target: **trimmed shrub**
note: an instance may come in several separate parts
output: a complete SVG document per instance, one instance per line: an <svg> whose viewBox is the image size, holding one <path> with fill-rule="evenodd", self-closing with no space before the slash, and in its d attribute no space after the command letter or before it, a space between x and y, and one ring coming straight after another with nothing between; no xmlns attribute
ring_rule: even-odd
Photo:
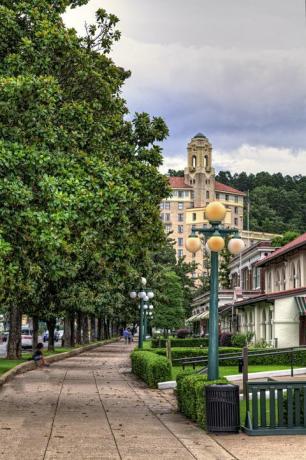
<svg viewBox="0 0 306 460"><path fill-rule="evenodd" d="M148 351L137 351L137 350L131 353L132 368L132 372L144 381L145 381L150 388L157 388L158 381L159 382L171 380L171 363L167 358Z"/></svg>
<svg viewBox="0 0 306 460"><path fill-rule="evenodd" d="M173 360L178 359L190 357L190 358L195 357L208 357L208 349L206 348L200 349L202 348L172 348L171 352L172 356L172 365L175 366L181 366L181 364L177 362L173 361ZM219 347L219 353L222 354L237 352L237 353L241 353L241 348L225 347ZM233 359L228 361L220 362L220 365L229 366L233 366L238 365L237 359ZM151 349L151 351L157 354L162 356L166 356L166 349Z"/></svg>
<svg viewBox="0 0 306 460"><path fill-rule="evenodd" d="M286 367L290 367L291 361L291 353L285 353L274 355L268 355L266 354L274 350L268 349L261 349L251 348L248 361L249 361L249 365L283 365ZM208 356L208 348L172 348L172 360L188 357L192 358L193 357ZM302 350L300 351L295 351L293 357L293 366L306 367L306 350ZM242 353L242 349L234 347L219 347L219 354L236 353ZM238 366L238 359L230 359L226 361L220 361L220 366ZM151 349L150 351L161 356L166 356L166 349ZM175 361L171 363L174 366L181 366L181 364ZM251 356L252 352L260 353L260 356Z"/></svg>
<svg viewBox="0 0 306 460"><path fill-rule="evenodd" d="M184 347L184 348L191 347L191 348L198 347L202 347L200 346L207 347L208 345L208 338L186 338L184 339L178 338L176 339L171 339L171 347L177 347L175 348ZM166 339L162 338L158 339L152 339L152 348L165 348L166 346Z"/></svg>
<svg viewBox="0 0 306 460"><path fill-rule="evenodd" d="M206 413L205 390L205 386L213 384L224 384L228 381L224 378L214 381L207 381L207 375L192 374L184 372L177 375L177 393L179 410L186 416L199 424L202 428L206 429Z"/></svg>

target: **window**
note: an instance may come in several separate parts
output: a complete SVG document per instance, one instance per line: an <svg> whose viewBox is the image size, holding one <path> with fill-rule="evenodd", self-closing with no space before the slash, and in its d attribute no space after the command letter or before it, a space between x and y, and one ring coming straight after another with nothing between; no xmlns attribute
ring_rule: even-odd
<svg viewBox="0 0 306 460"><path fill-rule="evenodd" d="M268 272L267 281L267 285L268 291L271 291L272 283L272 278L271 271Z"/></svg>
<svg viewBox="0 0 306 460"><path fill-rule="evenodd" d="M178 246L182 247L183 245L183 238L178 238Z"/></svg>
<svg viewBox="0 0 306 460"><path fill-rule="evenodd" d="M161 204L160 202L160 209L164 209L164 204L166 204L162 202Z"/></svg>
<svg viewBox="0 0 306 460"><path fill-rule="evenodd" d="M276 283L275 281L276 286L276 290L280 290L280 272L281 271L277 270L276 275Z"/></svg>
<svg viewBox="0 0 306 460"><path fill-rule="evenodd" d="M237 226L238 226L238 218L234 218L234 225Z"/></svg>
<svg viewBox="0 0 306 460"><path fill-rule="evenodd" d="M184 203L183 202L179 202L178 204L178 208L179 210L183 210L184 208Z"/></svg>
<svg viewBox="0 0 306 460"><path fill-rule="evenodd" d="M178 253L178 257L181 258L183 257L183 249L179 249L177 253Z"/></svg>
<svg viewBox="0 0 306 460"><path fill-rule="evenodd" d="M191 191L191 198L193 201L194 197L194 193L195 192Z"/></svg>
<svg viewBox="0 0 306 460"><path fill-rule="evenodd" d="M296 282L296 287L301 287L301 272L300 261L298 261L297 265Z"/></svg>
<svg viewBox="0 0 306 460"><path fill-rule="evenodd" d="M216 199L219 199L220 197L220 195L217 191L216 193Z"/></svg>
<svg viewBox="0 0 306 460"><path fill-rule="evenodd" d="M171 225L165 225L165 230L167 233L171 231Z"/></svg>
<svg viewBox="0 0 306 460"><path fill-rule="evenodd" d="M238 212L238 207L235 207L234 210L235 214L239 213Z"/></svg>
<svg viewBox="0 0 306 460"><path fill-rule="evenodd" d="M206 199L209 199L210 195L209 191L206 191Z"/></svg>
<svg viewBox="0 0 306 460"><path fill-rule="evenodd" d="M296 275L295 266L293 262L291 265L291 277L293 288L294 288L298 287L296 285Z"/></svg>
<svg viewBox="0 0 306 460"><path fill-rule="evenodd" d="M235 203L238 203L238 196L235 196Z"/></svg>
<svg viewBox="0 0 306 460"><path fill-rule="evenodd" d="M163 222L165 219L165 218L164 214L162 214L161 213L160 218Z"/></svg>
<svg viewBox="0 0 306 460"><path fill-rule="evenodd" d="M170 202L165 202L164 205L164 209L166 210L170 210Z"/></svg>
<svg viewBox="0 0 306 460"><path fill-rule="evenodd" d="M225 200L228 201L229 201L229 196L227 193L225 196Z"/></svg>
<svg viewBox="0 0 306 460"><path fill-rule="evenodd" d="M286 290L286 277L285 268L283 268L281 272L281 288L282 290Z"/></svg>
<svg viewBox="0 0 306 460"><path fill-rule="evenodd" d="M178 225L178 233L183 233L184 229L183 225Z"/></svg>
<svg viewBox="0 0 306 460"><path fill-rule="evenodd" d="M171 214L167 213L165 215L165 221L170 221L170 215Z"/></svg>
<svg viewBox="0 0 306 460"><path fill-rule="evenodd" d="M178 214L178 220L179 222L183 222L184 220L184 214L180 214L182 213Z"/></svg>
<svg viewBox="0 0 306 460"><path fill-rule="evenodd" d="M192 226L192 230L195 230L196 229L196 225L193 224Z"/></svg>
<svg viewBox="0 0 306 460"><path fill-rule="evenodd" d="M190 192L189 191L185 191L185 197L189 198L190 194Z"/></svg>
<svg viewBox="0 0 306 460"><path fill-rule="evenodd" d="M192 167L195 168L196 168L197 161L196 156L193 156L192 159Z"/></svg>
<svg viewBox="0 0 306 460"><path fill-rule="evenodd" d="M179 190L178 193L178 197L180 198L184 197L184 191Z"/></svg>
<svg viewBox="0 0 306 460"><path fill-rule="evenodd" d="M192 220L195 221L197 220L197 214L196 213L192 213Z"/></svg>

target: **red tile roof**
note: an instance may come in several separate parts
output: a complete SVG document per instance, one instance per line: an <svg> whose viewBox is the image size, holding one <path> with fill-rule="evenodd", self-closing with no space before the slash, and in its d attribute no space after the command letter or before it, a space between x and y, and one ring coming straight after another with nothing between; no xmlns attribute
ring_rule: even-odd
<svg viewBox="0 0 306 460"><path fill-rule="evenodd" d="M183 177L171 176L173 177L169 177L169 182L170 186L174 189L181 188L186 188L191 189L193 188L189 185L185 184L185 180L184 177Z"/></svg>
<svg viewBox="0 0 306 460"><path fill-rule="evenodd" d="M173 189L184 188L192 189L192 186L185 184L185 180L184 177L183 177L171 176L173 177L169 177L169 183L170 185ZM215 190L219 192L223 192L230 193L243 196L246 195L245 193L233 188L229 186L216 181L215 184Z"/></svg>
<svg viewBox="0 0 306 460"><path fill-rule="evenodd" d="M219 192L225 192L234 194L239 195L245 196L246 194L247 193L238 190L229 186L216 181L215 182L215 190Z"/></svg>
<svg viewBox="0 0 306 460"><path fill-rule="evenodd" d="M306 233L304 233L292 241L288 243L271 254L263 259L257 262L256 266L262 266L266 265L266 263L278 257L295 249L302 246L306 246Z"/></svg>

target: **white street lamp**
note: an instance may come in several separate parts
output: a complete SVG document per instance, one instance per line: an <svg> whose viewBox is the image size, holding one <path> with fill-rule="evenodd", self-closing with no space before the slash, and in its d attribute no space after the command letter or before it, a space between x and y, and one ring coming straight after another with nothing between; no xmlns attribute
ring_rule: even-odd
<svg viewBox="0 0 306 460"><path fill-rule="evenodd" d="M153 299L154 297L154 293L151 291L150 290L147 294L147 295L149 299Z"/></svg>
<svg viewBox="0 0 306 460"><path fill-rule="evenodd" d="M135 299L137 297L137 293L135 291L131 291L129 294L131 299Z"/></svg>

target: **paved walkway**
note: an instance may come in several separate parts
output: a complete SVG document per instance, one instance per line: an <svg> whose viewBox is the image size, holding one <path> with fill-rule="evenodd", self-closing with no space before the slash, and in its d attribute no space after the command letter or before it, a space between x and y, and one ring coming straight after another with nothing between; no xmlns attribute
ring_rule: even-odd
<svg viewBox="0 0 306 460"><path fill-rule="evenodd" d="M158 390L149 390L130 373L128 353L132 348L121 343L101 347L88 353L53 364L49 369L37 370L18 376L0 390L0 459L64 460L69 459L78 460L83 459L184 460L194 459L205 460L226 460L235 458L210 437L176 412L172 404L172 399Z"/></svg>
<svg viewBox="0 0 306 460"><path fill-rule="evenodd" d="M129 353L132 347L119 343L103 346L88 353L53 364L49 369L37 370L18 376L0 390L0 459L11 460L29 459L34 460L78 460L82 459L165 460L267 460L306 459L306 436L270 437L249 437L243 434L233 435L209 436L185 418L176 412L175 401L170 392L163 392L149 389L129 372Z"/></svg>

